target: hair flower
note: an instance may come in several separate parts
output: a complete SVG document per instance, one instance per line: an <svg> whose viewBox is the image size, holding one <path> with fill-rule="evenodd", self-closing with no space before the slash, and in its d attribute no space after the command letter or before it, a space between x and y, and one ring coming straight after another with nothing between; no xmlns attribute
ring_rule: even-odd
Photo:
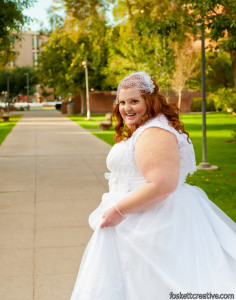
<svg viewBox="0 0 236 300"><path fill-rule="evenodd" d="M152 80L151 79L150 86L150 92L153 93L155 88L155 86Z"/></svg>

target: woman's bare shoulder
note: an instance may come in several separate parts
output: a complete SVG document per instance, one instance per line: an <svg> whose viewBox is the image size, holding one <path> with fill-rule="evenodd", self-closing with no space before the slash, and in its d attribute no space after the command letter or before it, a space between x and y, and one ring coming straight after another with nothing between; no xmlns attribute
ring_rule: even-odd
<svg viewBox="0 0 236 300"><path fill-rule="evenodd" d="M163 128L152 126L154 127L149 127L147 128L142 132L137 140L136 147L138 147L143 144L146 145L153 145L153 144L157 145L161 143L167 144L167 146L171 143L177 144L178 143L177 138L175 134Z"/></svg>

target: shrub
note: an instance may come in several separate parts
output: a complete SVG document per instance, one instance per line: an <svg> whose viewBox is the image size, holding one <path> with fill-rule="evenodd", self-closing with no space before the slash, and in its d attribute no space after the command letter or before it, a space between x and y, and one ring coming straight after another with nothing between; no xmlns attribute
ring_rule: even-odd
<svg viewBox="0 0 236 300"><path fill-rule="evenodd" d="M196 112L200 112L201 110L201 98L193 98L191 102L191 111Z"/></svg>
<svg viewBox="0 0 236 300"><path fill-rule="evenodd" d="M215 93L211 93L209 97L210 99L214 101L215 105L217 111L222 111L226 112L228 111L235 112L236 110L236 92L234 89L220 88L222 89L218 89Z"/></svg>
<svg viewBox="0 0 236 300"><path fill-rule="evenodd" d="M202 98L195 97L192 99L191 106L191 111L196 112L201 112L202 110ZM206 101L206 111L216 111L215 104L213 100L209 98L207 98Z"/></svg>

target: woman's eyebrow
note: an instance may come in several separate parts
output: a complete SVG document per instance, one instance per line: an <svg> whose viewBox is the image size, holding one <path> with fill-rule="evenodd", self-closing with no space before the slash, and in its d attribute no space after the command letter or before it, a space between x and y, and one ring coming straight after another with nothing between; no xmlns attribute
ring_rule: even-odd
<svg viewBox="0 0 236 300"><path fill-rule="evenodd" d="M119 101L126 101L129 100L127 101L132 100L139 100L137 98L133 97L126 99L119 99Z"/></svg>

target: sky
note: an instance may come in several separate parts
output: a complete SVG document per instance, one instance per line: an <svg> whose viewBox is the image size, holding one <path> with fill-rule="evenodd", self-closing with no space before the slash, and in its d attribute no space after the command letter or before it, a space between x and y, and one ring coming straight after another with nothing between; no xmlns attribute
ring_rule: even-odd
<svg viewBox="0 0 236 300"><path fill-rule="evenodd" d="M23 30L39 31L41 27L39 22L43 22L43 27L49 29L49 24L47 18L47 11L52 5L56 7L58 7L53 0L36 0L36 2L30 8L26 9L22 12L26 15L35 20L30 22L30 24L25 26ZM106 14L111 25L112 23L113 25L113 17L111 12L107 12ZM63 12L57 11L57 14L63 15Z"/></svg>
<svg viewBox="0 0 236 300"><path fill-rule="evenodd" d="M37 19L38 21L35 20L24 28L33 31L38 31L40 28L40 22L43 22L44 26L43 27L49 28L49 24L47 18L47 9L51 6L53 5L56 6L54 1L52 0L37 0L34 4L34 5L27 9L26 8L23 12L25 16L26 15L34 19Z"/></svg>

